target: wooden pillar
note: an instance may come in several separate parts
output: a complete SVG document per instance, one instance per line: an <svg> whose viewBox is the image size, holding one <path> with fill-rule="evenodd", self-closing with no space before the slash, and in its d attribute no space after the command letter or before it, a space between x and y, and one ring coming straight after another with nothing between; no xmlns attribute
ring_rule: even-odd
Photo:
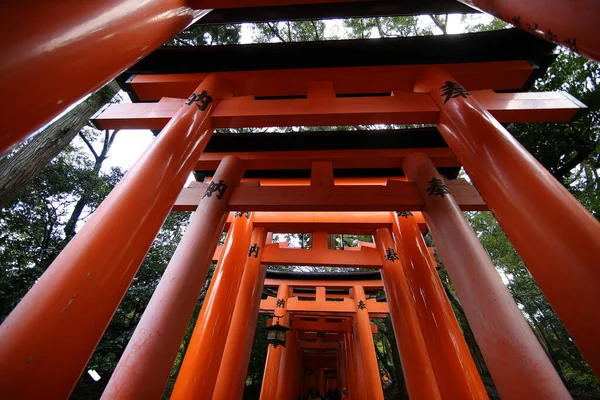
<svg viewBox="0 0 600 400"><path fill-rule="evenodd" d="M281 365L279 370L276 399L279 400L296 400L296 378L295 374L297 367L297 355L298 351L297 336L295 331L291 330L286 332L286 346L283 350L281 358ZM289 321L287 321L285 326L289 326Z"/></svg>
<svg viewBox="0 0 600 400"><path fill-rule="evenodd" d="M356 374L356 380L355 391L359 398L359 399L368 400L369 398L369 394L367 390L367 386L364 381L366 370L361 350L361 346L359 342L360 338L357 329L357 325L354 317L353 319L353 332L351 336L350 335L353 352L352 356L354 357Z"/></svg>
<svg viewBox="0 0 600 400"><path fill-rule="evenodd" d="M428 92L441 109L438 128L445 140L455 153L534 278L595 373L600 374L600 297L598 293L600 249L600 223L540 164L471 96L461 88L458 82L439 68L428 67L416 82L415 92Z"/></svg>
<svg viewBox="0 0 600 400"><path fill-rule="evenodd" d="M344 333L345 350L347 366L348 378L348 389L351 399L362 400L362 395L357 389L358 376L357 365L353 344L352 333Z"/></svg>
<svg viewBox="0 0 600 400"><path fill-rule="evenodd" d="M499 393L503 399L546 398L569 400L570 396L531 329L518 308L479 241L428 156L422 153L413 153L403 161L403 168L408 178L417 185L425 202L424 217L430 229L449 275Z"/></svg>
<svg viewBox="0 0 600 400"><path fill-rule="evenodd" d="M219 262L216 268L207 293L173 390L171 399L199 398L213 392L222 358L235 305L235 298L239 289L245 264L248 257L251 234L253 227L253 213L237 214L228 233Z"/></svg>
<svg viewBox="0 0 600 400"><path fill-rule="evenodd" d="M388 229L378 229L375 233L375 242L382 259L382 267L381 272L394 332L398 346L407 388L411 400L420 400L441 399L440 393L424 339L421 331L416 310L415 299L412 294L396 250L392 235Z"/></svg>
<svg viewBox="0 0 600 400"><path fill-rule="evenodd" d="M489 399L486 391L454 314L436 270L432 264L430 254L417 223L412 215L398 216L392 212L393 228L399 260L404 267L408 285L414 298L418 318L441 396L445 398L457 397L463 399Z"/></svg>
<svg viewBox="0 0 600 400"><path fill-rule="evenodd" d="M204 13L191 9L193 1L179 0L157 0L141 2L137 0L115 0L82 2L78 0L39 1L35 0L3 1L0 10L0 24L3 28L3 34L0 38L0 92L2 96L2 109L3 133L0 137L0 156L82 98L99 88L171 38Z"/></svg>
<svg viewBox="0 0 600 400"><path fill-rule="evenodd" d="M187 230L164 273L102 396L105 399L143 399L160 397L163 392L198 298L229 212L227 205L233 186L239 182L244 172L244 164L238 157L226 156L215 173L215 181L224 182L228 187L221 196L217 193L204 197L192 217ZM235 221L233 225L238 232L244 230L239 221ZM220 264L225 261L222 255Z"/></svg>
<svg viewBox="0 0 600 400"><path fill-rule="evenodd" d="M283 347L279 346L276 348L270 345L269 344L266 360L261 389L260 400L276 400L277 385ZM277 299L282 301L275 310L275 314L285 319L287 302L289 294L289 286L286 284L281 284L278 289Z"/></svg>
<svg viewBox="0 0 600 400"><path fill-rule="evenodd" d="M210 116L219 100L231 94L217 75L211 75L201 83L196 92L206 91L208 95L202 99L206 107L184 104L138 161L127 173L0 327L0 392L9 397L36 398L67 398L82 372L164 220L212 134Z"/></svg>
<svg viewBox="0 0 600 400"><path fill-rule="evenodd" d="M264 249L266 233L264 228L258 227L254 229L238 294L235 301L235 307L215 388L212 399L233 400L242 398L243 394L256 324L266 272L266 265L261 265L262 249Z"/></svg>
<svg viewBox="0 0 600 400"><path fill-rule="evenodd" d="M600 15L600 4L593 0L554 0L550 1L540 0L530 0L526 1L514 0L458 0L464 3L482 10L515 26L548 41L564 46L593 60L600 61L600 33L595 16Z"/></svg>
<svg viewBox="0 0 600 400"><path fill-rule="evenodd" d="M352 290L355 304L357 308L355 314L356 329L358 334L358 342L360 346L360 351L363 362L364 374L360 382L364 382L369 399L378 400L384 400L381 381L379 373L379 369L373 341L370 321L364 290L362 286L353 286Z"/></svg>

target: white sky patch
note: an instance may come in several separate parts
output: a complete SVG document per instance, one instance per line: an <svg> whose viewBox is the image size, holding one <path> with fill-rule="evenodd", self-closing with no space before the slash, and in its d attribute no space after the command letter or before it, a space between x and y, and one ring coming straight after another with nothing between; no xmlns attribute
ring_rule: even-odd
<svg viewBox="0 0 600 400"><path fill-rule="evenodd" d="M87 371L89 375L90 375L93 380L97 382L98 381L102 378L101 377L95 370L91 369Z"/></svg>

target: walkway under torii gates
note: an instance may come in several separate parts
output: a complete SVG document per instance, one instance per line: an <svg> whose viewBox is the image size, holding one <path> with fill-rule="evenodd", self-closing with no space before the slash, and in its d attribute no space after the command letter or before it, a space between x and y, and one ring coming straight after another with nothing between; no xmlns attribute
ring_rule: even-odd
<svg viewBox="0 0 600 400"><path fill-rule="evenodd" d="M68 398L170 210L195 210L187 229L103 394L104 399L160 399L212 261L218 262L171 398L240 399L255 322L259 311L284 313L289 346L269 350L262 400L292 400L309 386L326 388L324 372L335 369L338 388L346 384L355 400L382 399L380 379L373 351L370 318L390 313L410 399L484 399L486 394L435 270L435 262L421 235L429 229L502 399L566 399L571 398L461 211L491 210L594 372L600 373L600 241L600 224L506 131L506 124L516 122L568 122L586 107L566 93L527 93L555 58L557 42L597 59L599 34L594 20L599 4L590 0L564 13L566 1L469 1L525 29L458 35L384 39L153 49L204 13L196 8L224 7L213 0L102 1L59 0L52 2L14 2L2 9L0 20L14 31L2 37L11 44L0 48L0 92L12 96L0 106L6 133L0 142L1 154L84 94L115 76L135 103L109 105L93 121L101 129L148 128L159 135L0 327L0 396L8 398ZM225 1L229 9L214 16L239 21L246 12L258 20L270 20L269 12L308 15L381 15L380 1L365 2L347 14L353 2L302 0ZM303 281L293 277L265 278L267 264L373 268L382 279ZM214 128L381 125L426 125L418 128L284 134L213 134ZM464 8L452 0L405 0L392 13L398 15L426 14ZM341 251L329 248L326 234L372 234L375 243ZM266 239L272 233L313 233L312 249L291 249ZM277 288L277 297L260 302L263 286ZM383 286L388 304L375 301L369 295ZM198 181L183 189L184 183L193 170ZM217 246L223 229L229 231L223 248ZM471 181L457 178L462 167Z"/></svg>

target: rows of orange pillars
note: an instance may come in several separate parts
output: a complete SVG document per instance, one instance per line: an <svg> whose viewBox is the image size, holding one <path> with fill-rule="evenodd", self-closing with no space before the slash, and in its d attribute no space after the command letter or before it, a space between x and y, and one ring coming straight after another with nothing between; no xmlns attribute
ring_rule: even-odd
<svg viewBox="0 0 600 400"><path fill-rule="evenodd" d="M231 95L225 83L215 73L203 81L196 92L206 91L212 100L197 107L184 104L147 151L121 181L0 327L0 393L7 398L66 398L72 390L157 233L211 135L210 116L219 100ZM455 80L440 68L430 67L415 81L414 91L430 94L441 110L438 129L458 158L592 368L600 372L600 299L597 295L600 272L600 225L472 96L458 96L443 102L439 88ZM502 398L568 398L568 394L450 193L435 182L443 182L428 157L415 152L402 163L407 178L418 187L425 204L423 214ZM224 158L190 222L188 231L175 253L106 390L104 398L159 398L173 363L228 213L227 201L244 173L244 162L232 156ZM386 229L376 231L375 239L382 256L382 271L392 319L411 399L440 398L459 392L463 398L482 396L482 385L469 360L451 312L431 270L427 270L420 236L398 222L392 234ZM248 278L239 262L256 262L261 244L249 251L252 218L241 217L232 226L173 393L174 399L213 393L222 367L231 369L232 354L223 359L232 321L238 321L232 299L241 287L254 294L259 284L242 283L264 272L255 264L256 274ZM361 348L369 341L363 328L356 328L344 354L356 371L371 365L347 383L356 393L376 385L374 376L369 375L373 365ZM249 338L230 339L237 354L244 354ZM281 358L277 376L290 369Z"/></svg>
<svg viewBox="0 0 600 400"><path fill-rule="evenodd" d="M99 88L213 8L305 4L315 0L232 0L226 1L204 0L154 0L141 3L137 0L111 0L83 3L78 0L59 0L51 2L41 2L33 0L8 0L0 4L0 23L4 33L0 38L0 92L3 96L0 117L4 124L3 134L0 138L0 156L87 94ZM596 61L600 61L600 32L595 19L600 13L600 3L595 0L527 0L459 0L464 3L483 10L537 36L566 47ZM27 118L13 118L22 114L27 109ZM91 62L100 59L104 62Z"/></svg>

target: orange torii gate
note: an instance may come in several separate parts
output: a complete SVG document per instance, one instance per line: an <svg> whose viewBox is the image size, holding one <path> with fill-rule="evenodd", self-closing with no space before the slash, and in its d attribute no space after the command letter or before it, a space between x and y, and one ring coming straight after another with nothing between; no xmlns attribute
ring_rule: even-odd
<svg viewBox="0 0 600 400"><path fill-rule="evenodd" d="M251 346L251 331L259 311L275 310L290 328L287 348L269 348L262 399L292 399L309 386L326 388L325 370L339 371L338 387L346 384L355 399L382 398L377 362L373 355L371 317L390 314L411 399L487 398L435 269L435 262L421 235L430 230L501 397L509 399L570 397L461 211L492 211L593 370L600 371L599 234L599 224L510 134L503 123L571 120L586 107L565 93L526 93L532 83L554 59L553 43L560 42L596 58L598 34L589 36L590 26L572 22L595 14L577 6L561 26L561 33L546 32L549 43L516 30L430 37L209 47L190 49L152 49L201 15L199 8L223 7L212 0L104 1L94 5L64 0L46 6L14 2L0 16L13 33L4 37L0 87L12 96L1 108L8 126L0 144L2 153L84 94L129 68L117 79L135 103L112 105L97 115L94 122L102 129L147 128L162 132L0 327L0 394L12 398L68 397L170 210L195 210L189 225L104 392L103 399L160 398L212 260L217 266L171 398L231 398L239 395ZM357 267L378 270L381 278L366 281L265 279L267 264ZM423 128L289 134L213 134L215 128L357 125L365 124L428 124ZM230 17L249 8L259 20L269 7L327 16L347 2L241 0L227 2ZM520 25L539 4L523 6L500 0L472 2ZM327 233L373 234L374 243L342 251L328 248ZM278 232L313 233L312 249L290 249L267 238ZM395 15L456 9L455 1L414 1ZM544 10L540 24L527 20L534 35L562 17L553 6ZM385 289L387 305L369 299L369 289ZM328 302L327 289L335 286L347 290L338 301ZM277 289L277 298L260 301L264 285ZM72 58L88 63L91 54L109 61L83 67ZM328 341L312 342L312 332L333 333ZM63 75L73 78L64 90L57 89ZM16 87L36 88L36 108L31 106L31 91ZM199 181L182 188L192 170ZM224 246L217 248L222 230L229 230ZM309 293L300 294L296 283L315 289ZM325 372L309 377L306 365ZM473 184L457 175L463 166ZM46 23L22 24L24 17ZM27 118L15 118L30 109Z"/></svg>

